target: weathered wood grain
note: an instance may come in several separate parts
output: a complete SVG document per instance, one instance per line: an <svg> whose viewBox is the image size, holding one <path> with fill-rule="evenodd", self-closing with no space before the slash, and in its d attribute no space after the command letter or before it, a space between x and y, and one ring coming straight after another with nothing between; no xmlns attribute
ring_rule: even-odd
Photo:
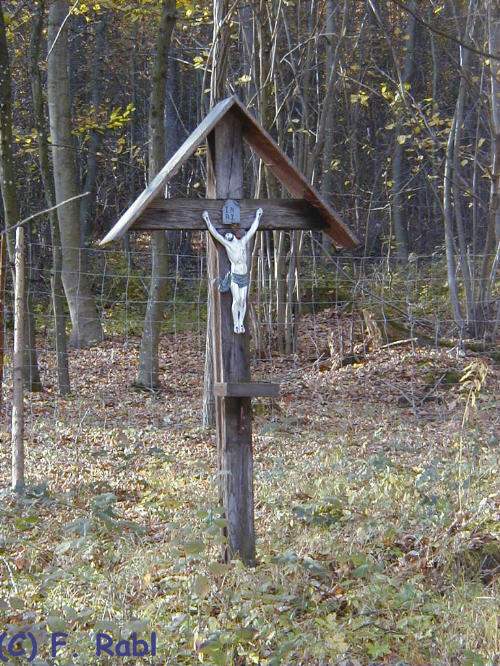
<svg viewBox="0 0 500 666"><path fill-rule="evenodd" d="M226 397L216 396L216 418L220 501L225 508L228 525L226 529L227 539L226 559L239 556L246 564L255 562L255 551L251 401L249 397ZM213 278L224 275L231 268L225 249L209 237L209 274L213 307L213 328L215 384L228 383L246 383L250 381L249 349L249 334L233 334L232 297L230 293L220 293L213 283ZM207 196L223 199L241 199L243 195L243 146L240 123L235 117L225 116L216 126L208 139L207 174Z"/></svg>
<svg viewBox="0 0 500 666"><path fill-rule="evenodd" d="M239 99L235 98L234 103L226 113L237 116L242 123L244 139L261 159L268 168L294 197L306 199L319 213L326 225L324 230L332 239L337 246L346 247L352 247L360 243L355 235L342 221L340 214L331 207L293 164L286 154L282 151L266 130L256 121Z"/></svg>
<svg viewBox="0 0 500 666"><path fill-rule="evenodd" d="M221 233L229 227L222 224L222 210L225 200L217 199L212 200L204 199L189 200L185 199L166 199L160 198L151 202L148 207L131 227L130 231L156 230L160 229L171 230L206 230L206 225L202 218L203 211L207 210L213 223ZM255 200L243 199L239 201L241 209L241 220L239 226L243 229L248 229L253 221L256 210L260 207L264 212L258 229L293 230L291 229L322 231L327 226L315 208L303 199L265 200L261 199Z"/></svg>
<svg viewBox="0 0 500 666"><path fill-rule="evenodd" d="M160 196L168 181L194 152L216 126L230 116L241 124L244 139L294 197L305 199L317 213L325 226L321 229L329 235L337 246L352 247L360 242L342 221L340 214L333 209L308 182L304 175L298 171L291 161L236 97L232 96L217 104L171 158L155 178L123 215L101 242L105 244L123 236L144 213ZM210 196L207 192L207 198L220 198L219 194ZM232 178L237 178L228 173L230 187ZM228 164L228 171L231 172L231 164ZM153 215L154 220L159 219Z"/></svg>
<svg viewBox="0 0 500 666"><path fill-rule="evenodd" d="M223 118L229 108L235 103L231 96L217 104L179 148L141 194L127 210L99 244L106 244L122 236L147 207L151 200L157 198L165 187L168 181L180 168L194 152L199 145L205 140L207 136L221 118Z"/></svg>

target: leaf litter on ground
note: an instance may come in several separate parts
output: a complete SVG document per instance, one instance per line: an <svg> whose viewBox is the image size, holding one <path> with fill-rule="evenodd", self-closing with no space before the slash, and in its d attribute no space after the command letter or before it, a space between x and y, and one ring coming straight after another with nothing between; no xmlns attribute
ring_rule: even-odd
<svg viewBox="0 0 500 666"><path fill-rule="evenodd" d="M64 626L69 635L67 650L60 655L76 664L97 663L91 637L99 625L123 637L157 631L161 664L275 664L489 664L500 655L498 619L500 493L498 483L500 368L479 355L458 357L447 350L404 345L368 351L360 362L341 367L335 354L319 365L317 359L328 346L329 314L302 318L298 352L293 358L276 355L253 363L254 375L281 383L280 399L254 401L255 513L259 562L254 569L220 562L225 520L218 503L215 432L201 428L203 335L188 331L164 336L159 359L165 388L159 394L140 392L132 387L138 354L138 339L112 339L92 348L71 352L72 395L62 400L57 394L53 353L40 354L46 392L26 396L27 495L21 503L7 491L10 470L8 422L4 420L0 461L3 490L0 505L0 627L30 626L41 634ZM470 363L483 364L482 379L470 382ZM472 394L476 404L463 418Z"/></svg>

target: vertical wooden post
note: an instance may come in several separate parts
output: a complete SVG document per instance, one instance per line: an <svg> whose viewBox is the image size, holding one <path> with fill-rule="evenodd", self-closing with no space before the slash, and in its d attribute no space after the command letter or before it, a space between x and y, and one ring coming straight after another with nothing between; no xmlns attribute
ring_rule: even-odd
<svg viewBox="0 0 500 666"><path fill-rule="evenodd" d="M15 262L15 272L14 335L13 378L13 394L11 443L12 449L12 489L21 493L24 487L24 319L25 315L24 298L24 228L20 225L16 231Z"/></svg>
<svg viewBox="0 0 500 666"><path fill-rule="evenodd" d="M220 501L226 510L228 546L225 555L226 560L239 556L247 564L255 563L255 551L251 406L251 398L216 397L216 415ZM231 292L220 293L213 281L215 277L225 275L231 268L225 249L209 237L208 267L213 309L214 377L216 382L248 382L250 377L248 332L244 334L234 334L231 308L232 304ZM207 165L207 198L231 199L243 199L243 144L240 121L228 113L218 124L208 138Z"/></svg>
<svg viewBox="0 0 500 666"><path fill-rule="evenodd" d="M6 249L7 241L6 232L4 232L1 237L0 254L0 407L1 409L3 398L3 371L5 351L4 328L5 296L6 261Z"/></svg>

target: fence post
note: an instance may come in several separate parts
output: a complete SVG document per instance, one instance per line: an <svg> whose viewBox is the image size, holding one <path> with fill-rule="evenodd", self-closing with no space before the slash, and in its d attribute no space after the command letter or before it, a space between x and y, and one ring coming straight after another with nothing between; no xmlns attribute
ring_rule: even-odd
<svg viewBox="0 0 500 666"><path fill-rule="evenodd" d="M13 388L12 425L11 437L12 455L12 490L22 493L24 486L24 375L24 318L25 314L24 303L24 228L20 225L16 231L15 262L14 322Z"/></svg>
<svg viewBox="0 0 500 666"><path fill-rule="evenodd" d="M4 328L5 293L6 260L6 246L7 242L6 233L4 232L1 237L0 254L0 408L1 410L3 399L3 371L5 351Z"/></svg>

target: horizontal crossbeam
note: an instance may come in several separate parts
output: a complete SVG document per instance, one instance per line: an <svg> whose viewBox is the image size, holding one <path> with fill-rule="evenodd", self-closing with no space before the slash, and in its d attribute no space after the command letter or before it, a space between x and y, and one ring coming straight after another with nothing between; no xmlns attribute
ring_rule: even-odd
<svg viewBox="0 0 500 666"><path fill-rule="evenodd" d="M206 226L202 218L203 211L207 210L214 225L221 230L229 228L222 223L222 209L225 201L220 199L168 199L158 198L150 203L148 207L130 229L131 231L148 230L206 230ZM259 207L263 209L264 213L260 221L259 230L309 230L320 231L324 230L326 225L314 207L303 199L263 200L243 199L239 201L241 209L241 220L239 226L244 229L249 228Z"/></svg>

